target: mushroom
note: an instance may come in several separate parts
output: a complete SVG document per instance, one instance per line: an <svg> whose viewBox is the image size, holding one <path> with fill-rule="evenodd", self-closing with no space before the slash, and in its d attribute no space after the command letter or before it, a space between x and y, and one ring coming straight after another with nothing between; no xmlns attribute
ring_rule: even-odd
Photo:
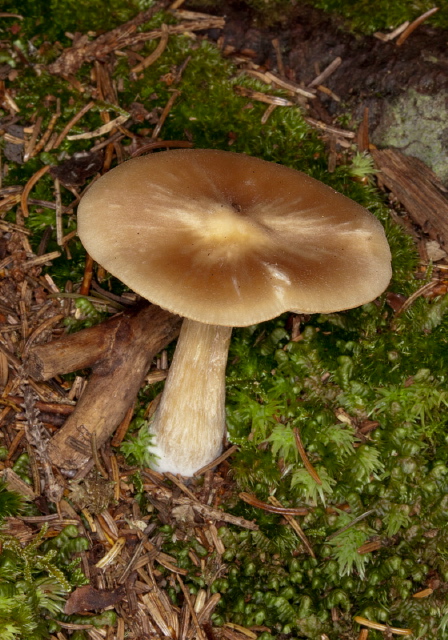
<svg viewBox="0 0 448 640"><path fill-rule="evenodd" d="M173 150L133 159L111 170L94 183L82 199L78 211L78 231L85 248L95 260L141 296L185 318L161 401L151 426L155 442L152 451L158 455L156 469L190 476L220 454L225 430L225 370L232 327L253 325L273 318L286 311L305 313L329 313L356 307L373 300L386 289L391 276L390 251L381 223L365 208L302 172L245 155L215 150Z"/></svg>

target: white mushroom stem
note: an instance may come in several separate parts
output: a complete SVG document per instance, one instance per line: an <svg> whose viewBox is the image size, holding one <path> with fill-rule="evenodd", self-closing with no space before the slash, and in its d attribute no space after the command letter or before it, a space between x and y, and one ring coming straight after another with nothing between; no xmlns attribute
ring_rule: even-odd
<svg viewBox="0 0 448 640"><path fill-rule="evenodd" d="M155 437L150 453L155 453L158 457L154 465L157 470L190 476L221 454L223 436L225 432L225 372L232 327L209 325L185 318L181 331L160 404L150 428Z"/></svg>

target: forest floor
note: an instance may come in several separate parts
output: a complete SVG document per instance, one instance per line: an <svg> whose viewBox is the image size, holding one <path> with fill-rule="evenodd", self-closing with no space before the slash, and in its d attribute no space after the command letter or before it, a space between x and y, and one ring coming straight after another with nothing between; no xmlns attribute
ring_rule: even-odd
<svg viewBox="0 0 448 640"><path fill-rule="evenodd" d="M370 640L401 635L435 640L448 629L448 570L443 529L446 522L445 359L447 290L448 200L446 187L423 162L396 149L376 149L370 133L380 116L381 98L368 92L368 78L387 78L387 91L395 85L446 89L448 74L440 74L441 43L447 35L406 27L391 37L360 39L341 32L314 10L299 9L290 28L259 27L233 9L205 13L161 3L102 33L66 33L58 40L46 36L44 20L36 29L19 14L2 14L0 228L0 470L7 489L24 495L27 508L3 515L0 596L17 597L23 609L0 603L0 628L8 639L139 640L145 638L259 640L295 638ZM190 479L154 472L144 462L145 440L135 436L155 412L179 327L174 315L158 316L140 338L150 354L144 369L112 378L106 375L131 347L129 335L111 355L103 342L118 321L135 328L138 298L86 257L76 235L76 208L89 182L127 159L160 150L195 146L225 148L304 167L380 213L387 227L397 269L394 282L381 302L352 315L314 319L296 314L235 337L229 374L229 399L230 435L223 456ZM429 46L439 61L426 71L415 62ZM117 384L128 401L116 406L108 400ZM304 410L302 426L287 414L298 395L297 416ZM319 419L334 437L321 435L312 446L313 429L319 433ZM379 344L378 373L372 371L374 344ZM313 401L320 416L308 434ZM367 77L364 57L376 51ZM106 410L108 414L102 428L94 429ZM299 427L305 444L291 436ZM369 397L368 376L375 380Z"/></svg>

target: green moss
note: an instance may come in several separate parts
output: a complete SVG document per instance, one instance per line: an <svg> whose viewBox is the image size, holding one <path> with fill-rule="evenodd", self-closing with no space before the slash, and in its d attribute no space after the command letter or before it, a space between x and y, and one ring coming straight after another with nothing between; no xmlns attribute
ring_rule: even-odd
<svg viewBox="0 0 448 640"><path fill-rule="evenodd" d="M24 546L13 536L0 532L0 539L2 543L2 552L0 556L0 632L2 640L42 640L49 637L50 633L60 629L54 619L61 615L68 594L74 586L86 584L85 577L79 568L80 559L69 561L73 554L88 549L88 540L78 536L77 528L72 525L67 526L56 536L49 541L43 542L48 527L44 525L31 542Z"/></svg>
<svg viewBox="0 0 448 640"><path fill-rule="evenodd" d="M129 0L125 2L121 0L66 0L62 2L55 0L4 0L2 4L2 10L11 13L16 13L24 17L23 21L16 21L21 27L21 32L26 37L38 35L49 41L61 40L66 47L70 42L64 34L68 32L75 33L92 31L98 33L109 30L131 19L138 12L151 7L154 3L150 0ZM12 20L7 24L13 24Z"/></svg>

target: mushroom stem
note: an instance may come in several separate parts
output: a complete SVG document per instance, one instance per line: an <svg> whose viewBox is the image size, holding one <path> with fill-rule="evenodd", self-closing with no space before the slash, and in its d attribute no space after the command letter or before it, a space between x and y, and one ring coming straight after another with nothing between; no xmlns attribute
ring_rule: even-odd
<svg viewBox="0 0 448 640"><path fill-rule="evenodd" d="M154 466L158 471L178 473L184 476L191 476L199 469L210 462L221 453L223 436L225 432L225 372L232 327L209 325L188 319L184 319L177 346L166 382L161 401L151 425L151 431L155 437L151 452L158 456Z"/></svg>

